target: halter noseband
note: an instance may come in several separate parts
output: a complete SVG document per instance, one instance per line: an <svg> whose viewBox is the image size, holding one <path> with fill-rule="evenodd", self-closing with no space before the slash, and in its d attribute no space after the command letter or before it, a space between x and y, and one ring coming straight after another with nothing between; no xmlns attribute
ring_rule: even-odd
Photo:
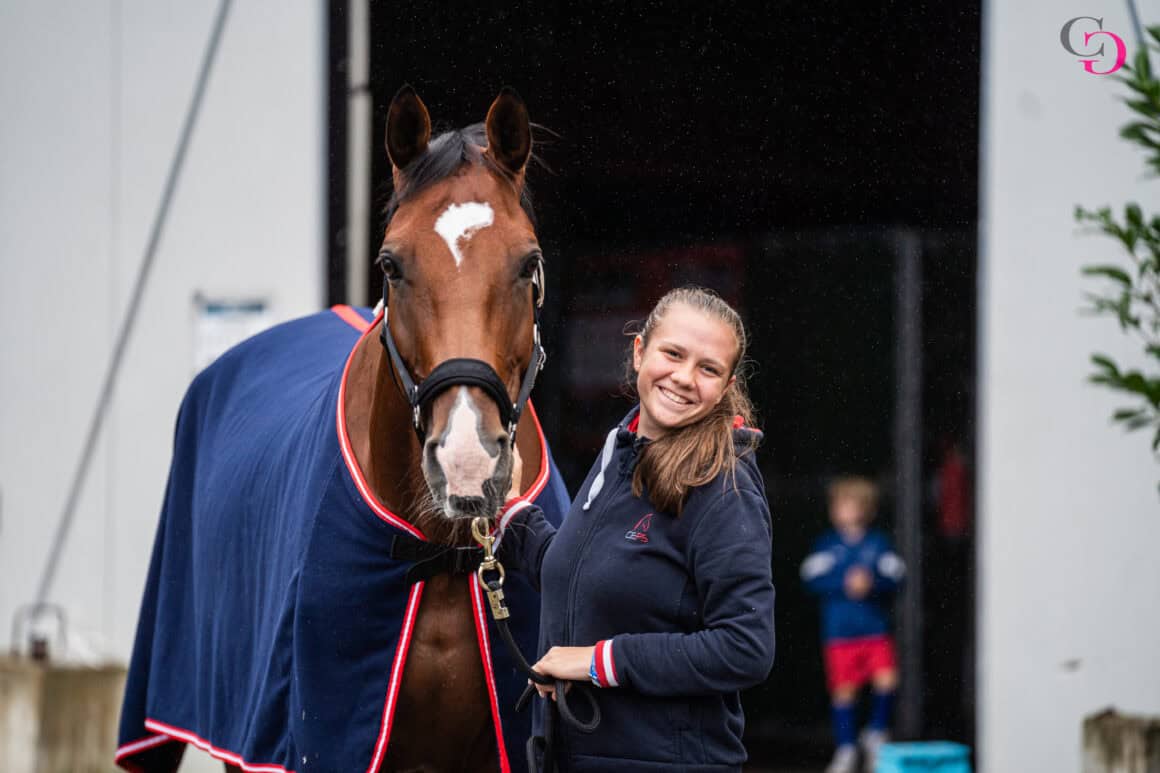
<svg viewBox="0 0 1160 773"><path fill-rule="evenodd" d="M536 377L546 361L546 354L542 346L539 332L540 312L543 304L544 270L540 261L532 278L534 308L533 345L532 356L515 402L510 402L505 384L491 365L478 359L466 358L455 358L443 361L425 378L416 383L399 353L389 327L389 279L384 275L383 294L383 318L381 330L381 339L411 407L413 424L421 445L425 439L421 423L422 409L440 393L455 385L475 386L483 390L497 405L501 421L507 429L510 440L514 445L516 431L523 408L531 393Z"/></svg>

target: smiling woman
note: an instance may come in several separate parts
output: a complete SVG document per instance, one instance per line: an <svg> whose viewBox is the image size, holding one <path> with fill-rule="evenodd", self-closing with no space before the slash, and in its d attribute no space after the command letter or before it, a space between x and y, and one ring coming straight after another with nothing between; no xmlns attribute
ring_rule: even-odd
<svg viewBox="0 0 1160 773"><path fill-rule="evenodd" d="M649 437L659 438L702 417L715 407L726 388L734 382L732 363L738 344L733 331L723 322L712 320L707 324L702 314L689 306L681 305L670 312L651 334L651 346L646 346L642 335L634 338L633 363L638 375L638 391L642 405L641 418L642 431Z"/></svg>
<svg viewBox="0 0 1160 773"><path fill-rule="evenodd" d="M599 688L600 726L588 734L546 721L545 757L560 749L562 770L655 771L674 766L684 770L737 771L746 758L739 691L767 678L774 650L774 590L771 578L771 522L762 479L752 453L761 434L746 426L753 414L738 369L744 360L746 336L738 314L715 293L684 287L662 297L634 341L632 362L641 404L609 432L603 449L558 531L549 524L538 507L517 501L508 511L520 511L521 529L510 529L502 547L504 562L518 567L542 593L541 652L535 670L560 680L592 680ZM552 686L537 686L542 696L555 695Z"/></svg>
<svg viewBox="0 0 1160 773"><path fill-rule="evenodd" d="M745 328L737 312L714 293L695 288L682 288L668 292L655 306L632 344L636 391L640 400L639 433L653 440L645 450L633 476L633 493L640 497L645 489L658 508L680 514L688 489L707 483L721 471L733 472L734 451L731 430L737 423L751 424L754 417L743 376L739 382L738 369L743 363L747 347Z"/></svg>

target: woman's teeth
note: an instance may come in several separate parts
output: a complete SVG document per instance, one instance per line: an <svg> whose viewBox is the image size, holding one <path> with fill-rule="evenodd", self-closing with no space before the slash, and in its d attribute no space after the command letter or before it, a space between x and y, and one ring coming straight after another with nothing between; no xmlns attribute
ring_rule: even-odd
<svg viewBox="0 0 1160 773"><path fill-rule="evenodd" d="M658 387L659 391L667 398L671 401L679 405L690 405L691 401L676 394L662 387Z"/></svg>

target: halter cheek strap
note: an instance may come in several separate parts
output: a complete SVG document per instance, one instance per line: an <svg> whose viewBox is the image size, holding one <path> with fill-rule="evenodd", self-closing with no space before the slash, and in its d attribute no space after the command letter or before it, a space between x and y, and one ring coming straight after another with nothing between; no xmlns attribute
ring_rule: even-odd
<svg viewBox="0 0 1160 773"><path fill-rule="evenodd" d="M400 355L389 327L389 279L384 276L383 293L384 313L380 337L412 409L412 423L421 443L425 440L421 422L422 409L440 393L455 385L475 386L483 390L496 404L501 418L513 443L521 414L533 388L536 377L546 361L539 333L540 312L543 302L544 271L540 263L533 278L534 322L532 355L515 402L510 401L505 384L491 365L478 359L464 358L453 358L440 363L425 379L415 382Z"/></svg>

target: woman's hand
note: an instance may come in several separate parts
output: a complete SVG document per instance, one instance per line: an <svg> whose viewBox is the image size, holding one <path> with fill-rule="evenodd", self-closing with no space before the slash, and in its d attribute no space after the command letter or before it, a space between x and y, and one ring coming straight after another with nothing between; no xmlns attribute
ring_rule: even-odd
<svg viewBox="0 0 1160 773"><path fill-rule="evenodd" d="M587 680L594 652L594 646L580 647L564 647L552 647L533 667L534 671L552 678L571 681ZM554 701L556 698L554 685L534 685L541 697L550 695Z"/></svg>
<svg viewBox="0 0 1160 773"><path fill-rule="evenodd" d="M517 448L513 443L512 452L512 470L510 487L505 501L510 501L521 493L522 469L522 459Z"/></svg>

